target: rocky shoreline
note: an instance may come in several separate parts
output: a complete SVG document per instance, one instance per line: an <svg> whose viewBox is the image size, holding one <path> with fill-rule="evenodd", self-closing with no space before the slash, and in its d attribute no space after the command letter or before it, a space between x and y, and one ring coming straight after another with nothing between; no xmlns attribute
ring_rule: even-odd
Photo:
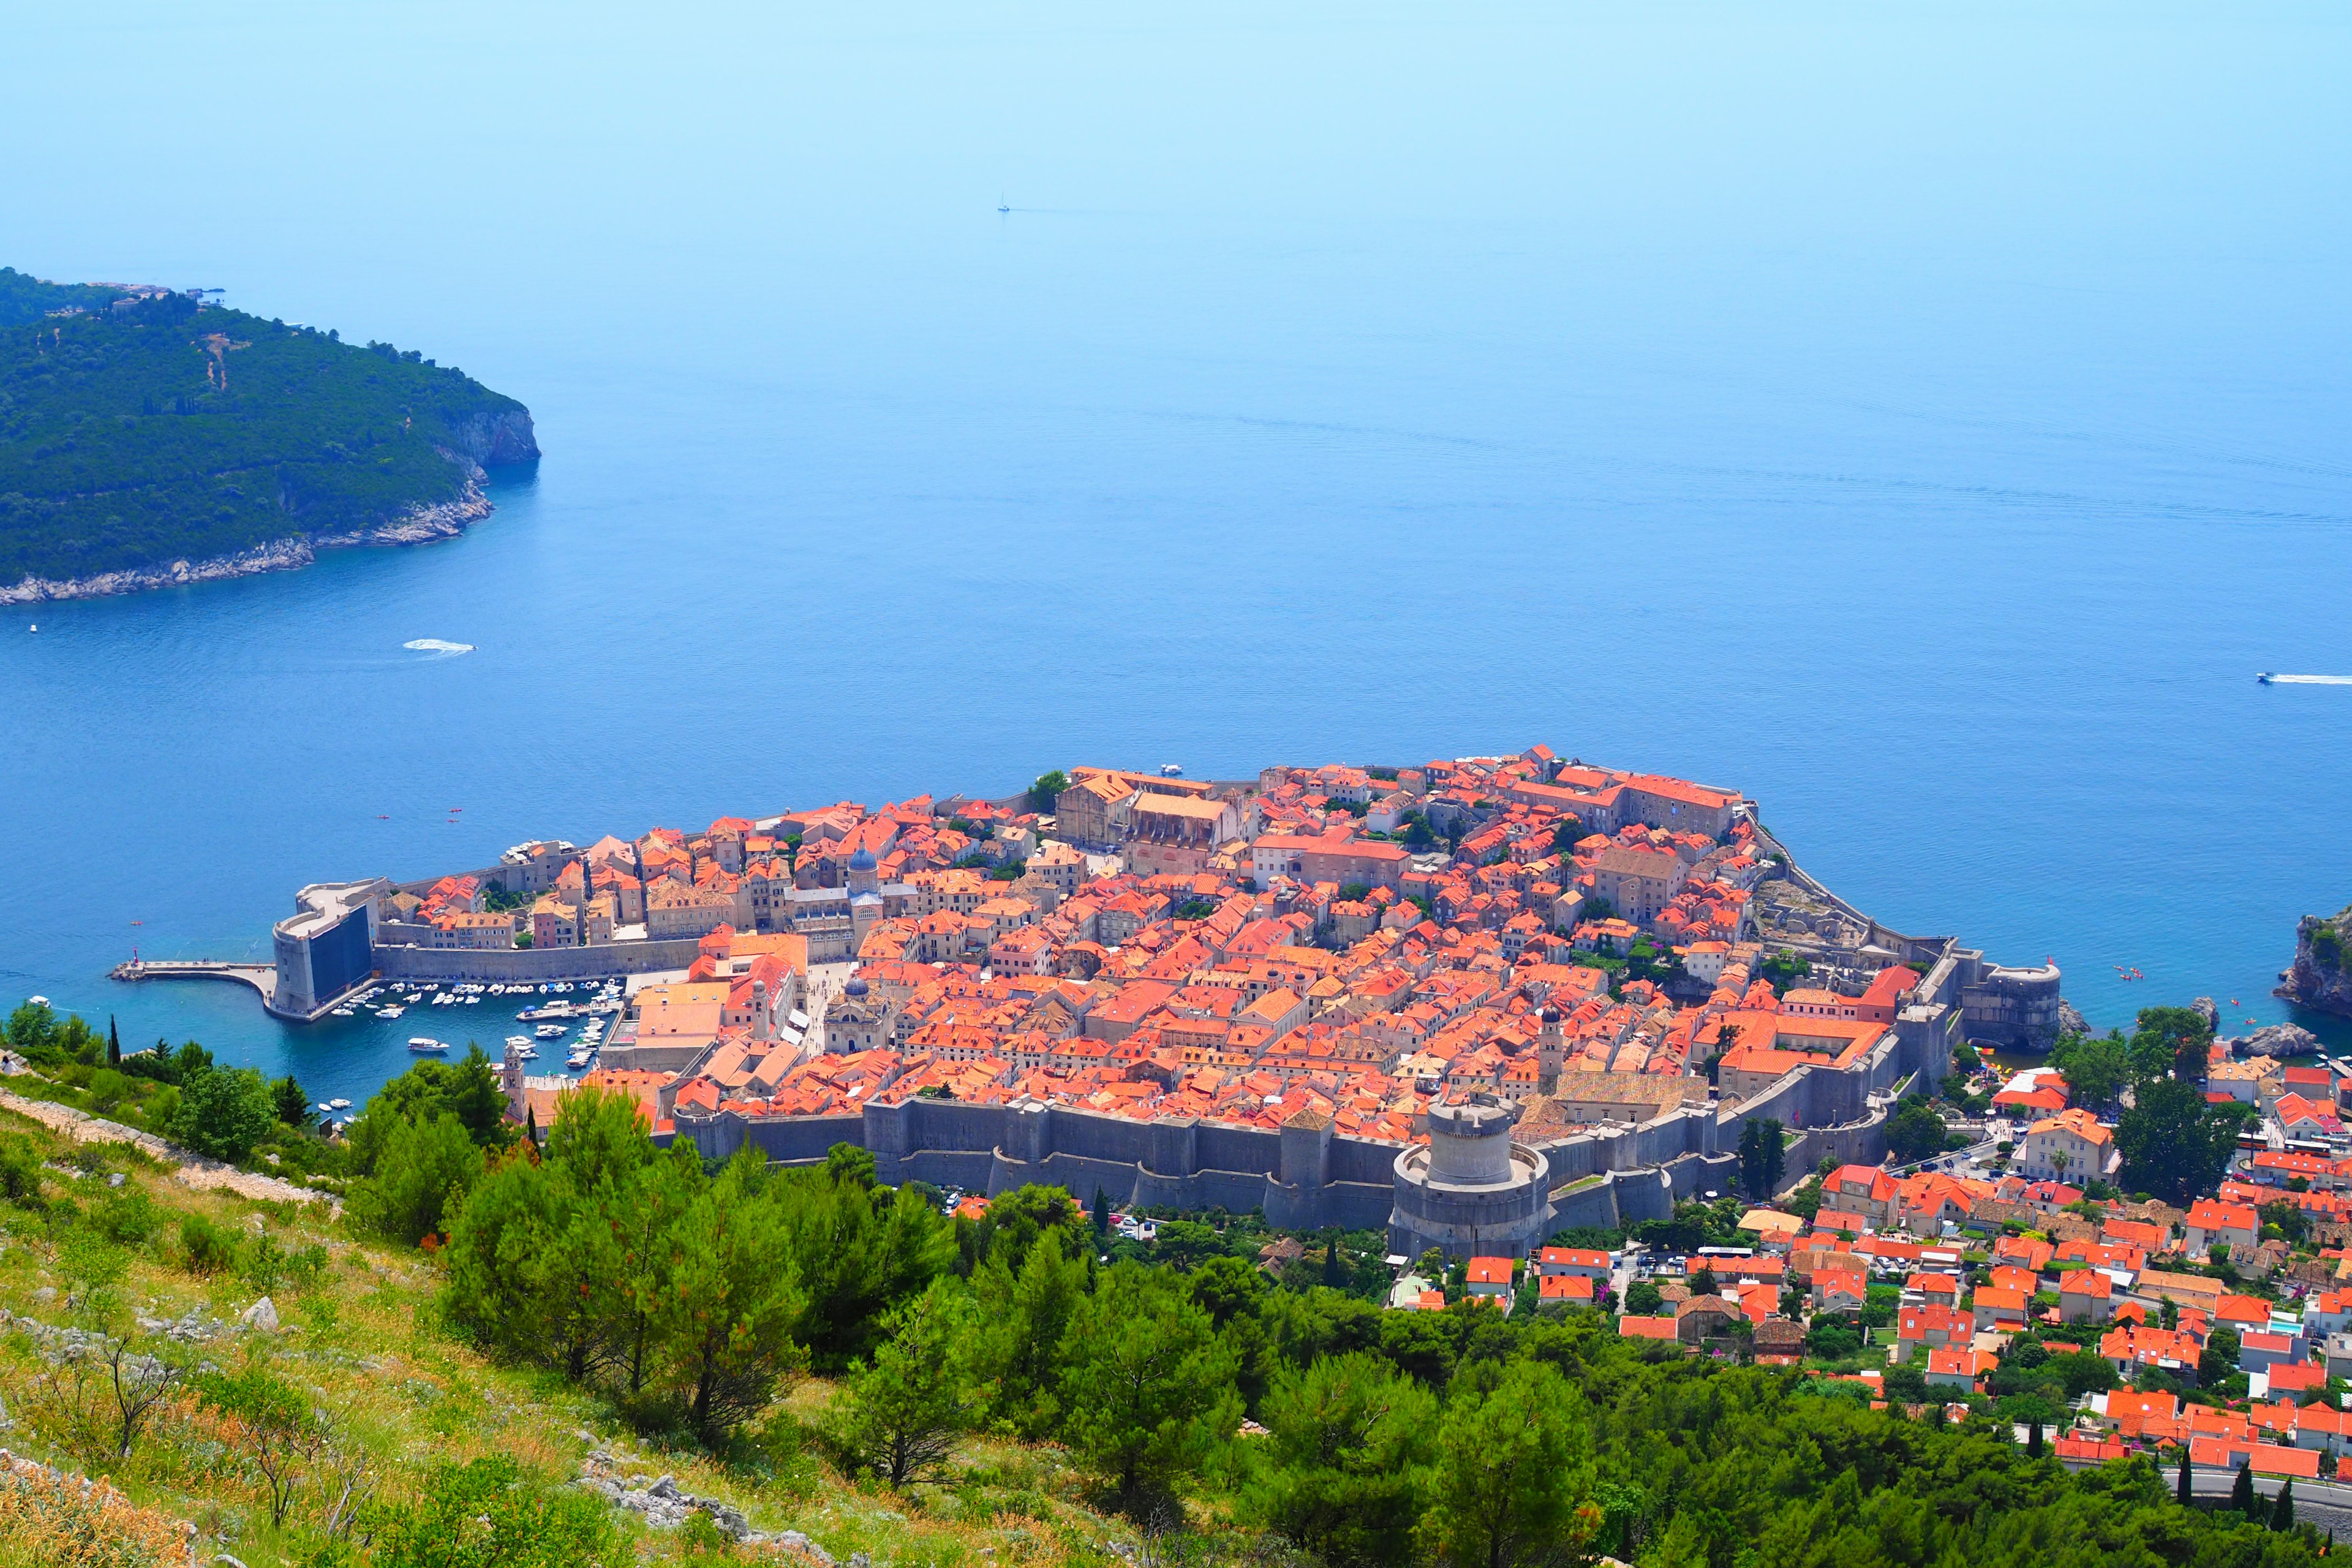
<svg viewBox="0 0 2352 1568"><path fill-rule="evenodd" d="M2298 922L2295 957L2291 967L2283 973L2273 994L2315 1011L2352 1016L2352 963L2347 963L2347 950L2352 944L2352 908L2332 917L2305 916Z"/></svg>
<svg viewBox="0 0 2352 1568"><path fill-rule="evenodd" d="M230 554L60 581L28 576L16 585L0 585L0 605L15 605L135 593L298 568L313 563L320 550L412 545L454 538L495 510L476 479L469 478L459 499L433 506L418 506L392 521L364 530L335 534L299 534Z"/></svg>

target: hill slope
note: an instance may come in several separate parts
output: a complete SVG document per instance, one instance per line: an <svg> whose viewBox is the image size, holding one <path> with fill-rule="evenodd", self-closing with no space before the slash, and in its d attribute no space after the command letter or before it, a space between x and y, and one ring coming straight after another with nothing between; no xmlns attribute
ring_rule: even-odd
<svg viewBox="0 0 2352 1568"><path fill-rule="evenodd" d="M288 326L167 291L45 284L0 268L0 602L125 591L201 577L305 563L319 545L414 542L449 535L490 510L478 486L484 466L528 461L539 456L528 409L461 374L386 344L343 345L333 333Z"/></svg>

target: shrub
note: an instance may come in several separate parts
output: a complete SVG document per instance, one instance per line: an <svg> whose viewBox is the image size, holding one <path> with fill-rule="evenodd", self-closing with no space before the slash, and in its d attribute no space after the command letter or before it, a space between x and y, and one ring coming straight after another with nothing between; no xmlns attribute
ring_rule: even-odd
<svg viewBox="0 0 2352 1568"><path fill-rule="evenodd" d="M91 1212L90 1224L115 1244L129 1247L142 1247L162 1228L163 1219L148 1194L142 1188L127 1184L108 1194Z"/></svg>
<svg viewBox="0 0 2352 1568"><path fill-rule="evenodd" d="M235 1262L236 1247L234 1234L201 1215L184 1215L178 1226L180 1247L188 1271L205 1278L227 1268Z"/></svg>
<svg viewBox="0 0 2352 1568"><path fill-rule="evenodd" d="M18 1135L0 1135L0 1196L19 1206L30 1207L37 1205L41 1182L38 1159L26 1140Z"/></svg>

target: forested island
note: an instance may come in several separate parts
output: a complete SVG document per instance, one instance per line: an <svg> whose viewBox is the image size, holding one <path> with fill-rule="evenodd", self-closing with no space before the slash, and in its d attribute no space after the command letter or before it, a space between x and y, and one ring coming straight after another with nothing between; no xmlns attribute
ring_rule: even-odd
<svg viewBox="0 0 2352 1568"><path fill-rule="evenodd" d="M528 409L453 369L388 343L343 344L338 334L207 304L196 294L143 286L53 284L0 268L0 604L117 593L304 564L323 546L417 542L451 536L491 510L480 485L487 467L532 461L539 454Z"/></svg>

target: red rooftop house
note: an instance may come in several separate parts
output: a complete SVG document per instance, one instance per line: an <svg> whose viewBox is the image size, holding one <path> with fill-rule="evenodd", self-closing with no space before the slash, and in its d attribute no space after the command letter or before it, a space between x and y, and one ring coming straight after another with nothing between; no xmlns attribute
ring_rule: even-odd
<svg viewBox="0 0 2352 1568"><path fill-rule="evenodd" d="M2113 1310L2113 1282L2106 1274L2092 1268L2071 1270L2063 1276L2059 1290L2061 1317L2065 1323L2104 1323L2111 1320Z"/></svg>
<svg viewBox="0 0 2352 1568"><path fill-rule="evenodd" d="M1595 1300L1596 1281L1588 1276L1559 1274L1544 1274L1538 1279L1539 1300L1547 1302L1557 1300L1571 1304L1592 1305Z"/></svg>
<svg viewBox="0 0 2352 1568"><path fill-rule="evenodd" d="M1473 1258L1467 1262L1466 1292L1472 1298L1495 1298L1507 1304L1512 1293L1513 1260L1507 1258Z"/></svg>
<svg viewBox="0 0 2352 1568"><path fill-rule="evenodd" d="M1997 1366L1997 1358L1990 1353L1958 1346L1948 1346L1929 1351L1924 1379L1931 1385L1974 1389L1979 1378Z"/></svg>
<svg viewBox="0 0 2352 1568"><path fill-rule="evenodd" d="M1605 1280L1611 1273L1610 1255L1603 1250L1546 1247L1538 1253L1538 1268L1542 1277L1566 1276L1580 1277L1593 1280Z"/></svg>
<svg viewBox="0 0 2352 1568"><path fill-rule="evenodd" d="M2026 1326L2029 1298L2021 1291L1986 1286L1978 1289L1973 1295L1973 1322L1978 1330L2021 1330Z"/></svg>
<svg viewBox="0 0 2352 1568"><path fill-rule="evenodd" d="M2187 1251L2192 1258L2203 1259L2214 1245L2228 1244L2233 1255L2252 1251L2260 1242L2260 1221L2256 1210L2250 1205L2227 1204L2202 1198L2192 1205L2185 1224Z"/></svg>

